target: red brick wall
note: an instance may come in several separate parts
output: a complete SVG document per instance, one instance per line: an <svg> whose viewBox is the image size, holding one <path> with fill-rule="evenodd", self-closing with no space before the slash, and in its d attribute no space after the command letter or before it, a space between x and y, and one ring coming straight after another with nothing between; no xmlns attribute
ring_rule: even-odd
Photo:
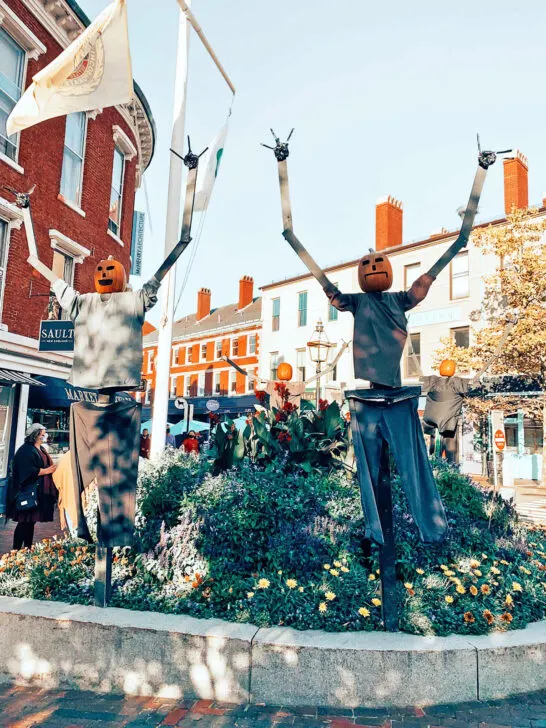
<svg viewBox="0 0 546 728"><path fill-rule="evenodd" d="M100 259L112 254L129 270L137 158L126 162L125 172L120 236L124 242L123 248L107 234L110 190L114 150L113 125L119 125L136 146L136 141L129 127L115 108L104 109L95 120L88 119L81 206L87 216L83 218L59 199L65 129L65 117L50 120L21 132L18 162L26 172L22 175L0 160L0 185L7 184L18 190L26 190L36 183L36 190L32 197L32 209L36 239L41 260L50 267L53 259L49 230L55 229L92 251L83 264L75 264L75 287L82 292L93 290L93 271ZM32 269L26 261L28 251L25 233L22 228L11 232L2 320L13 333L36 338L47 298L35 294L48 294L49 286L45 278L33 279L32 297L29 297L29 285ZM46 46L48 50L35 61L29 61L25 86L29 84L32 76L61 52L61 48L20 0L7 0L7 4ZM11 200L9 194L2 191L1 195Z"/></svg>

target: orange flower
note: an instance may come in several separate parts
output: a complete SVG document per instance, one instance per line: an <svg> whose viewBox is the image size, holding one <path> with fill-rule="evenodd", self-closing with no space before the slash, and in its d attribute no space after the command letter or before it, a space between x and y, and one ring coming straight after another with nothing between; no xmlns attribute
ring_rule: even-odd
<svg viewBox="0 0 546 728"><path fill-rule="evenodd" d="M485 584L482 584L481 589L482 594L487 595L491 592L489 585Z"/></svg>
<svg viewBox="0 0 546 728"><path fill-rule="evenodd" d="M489 611L491 610L484 610L483 615L484 619L485 618L489 625L491 625L494 621L495 620L494 615Z"/></svg>
<svg viewBox="0 0 546 728"><path fill-rule="evenodd" d="M513 621L513 617L510 613L506 612L501 615L500 618L501 621L506 623L510 623Z"/></svg>
<svg viewBox="0 0 546 728"><path fill-rule="evenodd" d="M464 613L464 621L467 623L471 623L475 622L475 618L472 612L469 611Z"/></svg>
<svg viewBox="0 0 546 728"><path fill-rule="evenodd" d="M476 596L478 593L478 589L473 585L471 585L469 589L470 593L474 596Z"/></svg>

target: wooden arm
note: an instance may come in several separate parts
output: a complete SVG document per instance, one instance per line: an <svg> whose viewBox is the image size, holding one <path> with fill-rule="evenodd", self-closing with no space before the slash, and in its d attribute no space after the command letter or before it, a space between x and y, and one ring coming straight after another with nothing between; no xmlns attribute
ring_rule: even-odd
<svg viewBox="0 0 546 728"><path fill-rule="evenodd" d="M22 208L23 217L29 252L29 256L26 261L32 266L52 284L61 279L56 274L39 260L37 247L34 232L30 208L30 202L27 206Z"/></svg>
<svg viewBox="0 0 546 728"><path fill-rule="evenodd" d="M315 381L334 370L339 360L349 345L350 342L343 342L342 346L340 350L331 364L324 370L317 374L313 377L305 380L304 384L307 385Z"/></svg>

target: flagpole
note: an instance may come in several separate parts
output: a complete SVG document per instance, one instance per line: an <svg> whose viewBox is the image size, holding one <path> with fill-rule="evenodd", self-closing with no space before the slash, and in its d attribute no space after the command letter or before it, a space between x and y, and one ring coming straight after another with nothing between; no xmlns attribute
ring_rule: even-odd
<svg viewBox="0 0 546 728"><path fill-rule="evenodd" d="M162 312L159 327L158 349L156 360L156 379L153 408L151 456L159 455L164 449L168 414L170 367L173 325L175 297L175 267L167 273L160 291ZM190 25L185 13L180 9L177 55L171 148L177 151L179 155L183 154L185 143L184 135L185 129L186 101ZM181 158L176 154L171 153L170 162L165 243L165 258L178 242L184 164Z"/></svg>

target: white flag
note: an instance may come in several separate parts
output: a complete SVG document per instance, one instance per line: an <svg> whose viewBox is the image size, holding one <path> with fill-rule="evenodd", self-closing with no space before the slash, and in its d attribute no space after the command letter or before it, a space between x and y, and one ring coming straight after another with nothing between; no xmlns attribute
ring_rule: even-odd
<svg viewBox="0 0 546 728"><path fill-rule="evenodd" d="M228 123L227 121L215 138L209 145L208 149L199 161L194 206L194 211L201 212L206 210L218 172L225 145L228 129Z"/></svg>
<svg viewBox="0 0 546 728"><path fill-rule="evenodd" d="M74 40L64 51L47 66L35 75L31 84L14 108L7 121L8 136L48 119L76 112L102 108L129 102L133 95L133 85L128 33L126 0L114 0L79 37Z"/></svg>

